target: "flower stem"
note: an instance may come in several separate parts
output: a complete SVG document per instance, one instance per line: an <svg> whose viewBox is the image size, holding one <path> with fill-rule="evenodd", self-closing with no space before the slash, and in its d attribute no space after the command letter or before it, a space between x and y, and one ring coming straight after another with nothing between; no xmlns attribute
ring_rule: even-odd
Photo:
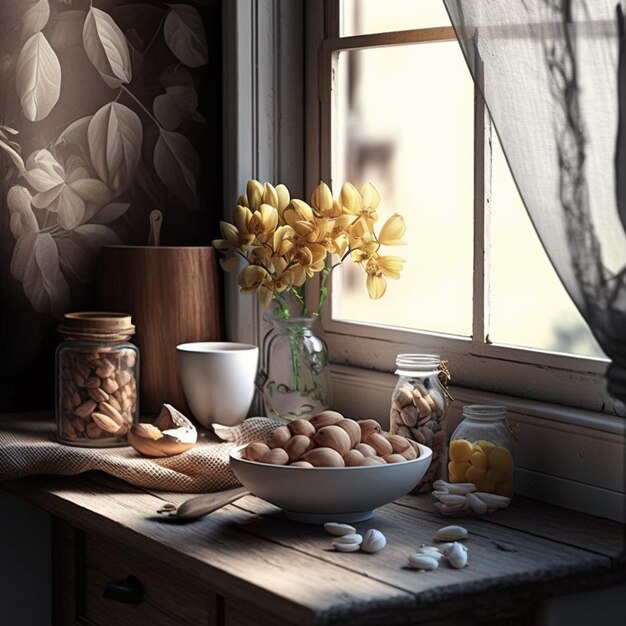
<svg viewBox="0 0 626 626"><path fill-rule="evenodd" d="M143 111L160 130L162 127L154 116L148 111L144 105L129 89L123 85L119 88L134 100Z"/></svg>

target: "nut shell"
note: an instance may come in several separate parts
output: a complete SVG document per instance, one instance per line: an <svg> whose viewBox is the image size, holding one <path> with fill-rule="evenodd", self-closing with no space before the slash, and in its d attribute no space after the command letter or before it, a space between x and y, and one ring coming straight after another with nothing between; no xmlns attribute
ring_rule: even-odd
<svg viewBox="0 0 626 626"><path fill-rule="evenodd" d="M350 448L354 448L361 440L361 430L360 425L356 421L349 419L343 419L334 425L346 431L349 436L350 440Z"/></svg>
<svg viewBox="0 0 626 626"><path fill-rule="evenodd" d="M373 433L380 433L382 429L380 425L377 421L371 419L363 420L357 421L361 429L361 442L368 442L368 440Z"/></svg>
<svg viewBox="0 0 626 626"><path fill-rule="evenodd" d="M289 430L292 435L303 435L311 437L315 434L315 428L311 422L302 418L298 418L289 422L287 426Z"/></svg>
<svg viewBox="0 0 626 626"><path fill-rule="evenodd" d="M344 419L343 415L335 411L325 410L315 415L309 420L316 430L318 430L323 427L335 424L340 421Z"/></svg>
<svg viewBox="0 0 626 626"><path fill-rule="evenodd" d="M382 434L374 433L369 437L368 442L376 451L379 456L383 456L389 455L393 453L393 449L391 444Z"/></svg>
<svg viewBox="0 0 626 626"><path fill-rule="evenodd" d="M278 447L269 450L262 458L262 462L265 463L277 465L286 465L289 461L289 457L287 453L284 449Z"/></svg>
<svg viewBox="0 0 626 626"><path fill-rule="evenodd" d="M362 465L365 459L364 455L357 450L353 449L346 453L343 457L346 466L358 466Z"/></svg>
<svg viewBox="0 0 626 626"><path fill-rule="evenodd" d="M282 448L287 442L291 438L291 434L287 426L279 426L273 430L267 443L270 449L278 448Z"/></svg>
<svg viewBox="0 0 626 626"><path fill-rule="evenodd" d="M303 455L302 460L307 461L316 467L344 467L345 463L341 455L335 450L328 447L320 447L309 451Z"/></svg>
<svg viewBox="0 0 626 626"><path fill-rule="evenodd" d="M258 462L262 460L263 456L271 449L265 444L260 442L255 442L247 445L243 451L243 455L245 459Z"/></svg>
<svg viewBox="0 0 626 626"><path fill-rule="evenodd" d="M284 446L284 449L287 453L289 457L289 461L292 463L299 460L303 454L309 450L313 444L310 438L304 435L295 435L288 440Z"/></svg>
<svg viewBox="0 0 626 626"><path fill-rule="evenodd" d="M316 433L313 439L320 447L331 448L339 453L343 457L351 448L351 444L350 437L346 431L338 426L334 425L331 425L320 428Z"/></svg>

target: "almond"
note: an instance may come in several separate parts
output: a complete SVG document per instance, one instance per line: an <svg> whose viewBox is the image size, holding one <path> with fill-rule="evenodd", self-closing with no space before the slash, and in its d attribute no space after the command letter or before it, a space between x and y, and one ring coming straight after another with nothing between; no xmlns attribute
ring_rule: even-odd
<svg viewBox="0 0 626 626"><path fill-rule="evenodd" d="M123 422L123 420L118 423L110 417L102 413L94 412L91 416L94 423L103 430L109 433L116 433L119 429Z"/></svg>
<svg viewBox="0 0 626 626"><path fill-rule="evenodd" d="M310 449L313 444L312 440L305 435L296 435L291 437L284 446L284 450L287 452L290 462L292 463L300 459L301 456Z"/></svg>
<svg viewBox="0 0 626 626"><path fill-rule="evenodd" d="M341 455L334 449L326 447L320 447L309 451L303 455L301 460L306 461L317 467L342 467L346 465Z"/></svg>
<svg viewBox="0 0 626 626"><path fill-rule="evenodd" d="M85 419L96 409L97 405L96 401L90 400L86 400L80 404L74 411L74 415L83 419Z"/></svg>
<svg viewBox="0 0 626 626"><path fill-rule="evenodd" d="M334 425L346 431L349 436L350 440L350 448L354 448L358 444L360 443L361 437L361 429L359 425L356 421L349 419L343 419Z"/></svg>
<svg viewBox="0 0 626 626"><path fill-rule="evenodd" d="M124 423L124 419L120 412L110 404L107 402L101 402L98 406L99 412L107 416L111 419L116 423L118 427Z"/></svg>
<svg viewBox="0 0 626 626"><path fill-rule="evenodd" d="M299 418L289 422L287 426L292 435L304 435L309 437L313 436L315 432L315 428L311 422L304 419Z"/></svg>
<svg viewBox="0 0 626 626"><path fill-rule="evenodd" d="M357 421L361 429L361 442L367 442L371 434L376 433L380 433L382 429L380 425L377 421L371 419L363 420Z"/></svg>
<svg viewBox="0 0 626 626"><path fill-rule="evenodd" d="M243 450L242 455L245 459L258 462L262 460L263 457L270 449L266 444L258 442L247 444L247 446Z"/></svg>
<svg viewBox="0 0 626 626"><path fill-rule="evenodd" d="M287 442L291 438L291 434L287 426L279 426L273 430L267 443L270 449L278 448L282 448Z"/></svg>
<svg viewBox="0 0 626 626"><path fill-rule="evenodd" d="M88 394L94 401L99 402L105 402L109 400L109 396L102 388L97 387L95 388L88 388Z"/></svg>
<svg viewBox="0 0 626 626"><path fill-rule="evenodd" d="M262 462L265 463L277 465L286 465L289 461L289 457L287 453L284 449L278 447L269 450L262 458Z"/></svg>
<svg viewBox="0 0 626 626"><path fill-rule="evenodd" d="M337 425L331 425L320 428L316 433L313 439L321 448L330 448L338 452L343 457L351 448L351 442L350 437L346 431Z"/></svg>
<svg viewBox="0 0 626 626"><path fill-rule="evenodd" d="M343 415L335 411L326 410L314 415L310 420L310 422L314 427L317 431L318 430L323 427L335 424L341 420L344 419Z"/></svg>
<svg viewBox="0 0 626 626"><path fill-rule="evenodd" d="M383 457L389 455L393 453L393 449L391 444L382 434L378 433L374 433L369 437L368 442L376 451L379 456Z"/></svg>

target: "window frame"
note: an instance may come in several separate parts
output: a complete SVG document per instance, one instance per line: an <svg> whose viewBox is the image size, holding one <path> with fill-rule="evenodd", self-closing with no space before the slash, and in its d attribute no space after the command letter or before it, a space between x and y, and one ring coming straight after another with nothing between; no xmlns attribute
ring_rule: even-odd
<svg viewBox="0 0 626 626"><path fill-rule="evenodd" d="M455 382L461 386L596 411L615 412L615 403L605 390L604 375L608 360L555 353L529 348L490 343L488 337L487 280L489 246L491 147L494 133L480 89L475 87L474 158L474 238L472 336L468 338L423 331L332 319L332 277L329 284L330 294L321 318L323 332L334 364L393 372L396 354L403 352L440 353L451 362ZM411 45L456 40L453 27L438 27L340 37L340 1L326 0L318 5L324 16L306 16L317 19L318 29L309 35L307 46L307 95L305 99L307 127L307 188L313 189L319 180L328 181L332 189L332 144L336 70L340 52L389 46ZM308 286L307 294L314 302L315 286Z"/></svg>

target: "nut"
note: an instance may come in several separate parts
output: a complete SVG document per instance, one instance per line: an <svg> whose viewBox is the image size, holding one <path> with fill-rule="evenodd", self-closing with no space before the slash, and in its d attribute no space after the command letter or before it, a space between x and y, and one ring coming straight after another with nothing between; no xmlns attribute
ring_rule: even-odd
<svg viewBox="0 0 626 626"><path fill-rule="evenodd" d="M99 402L105 402L109 400L109 396L102 388L98 387L87 388L87 393L94 401Z"/></svg>
<svg viewBox="0 0 626 626"><path fill-rule="evenodd" d="M347 431L335 425L331 425L320 428L316 433L313 439L320 447L331 448L336 451L342 456L348 452L351 448L351 442L350 437Z"/></svg>
<svg viewBox="0 0 626 626"><path fill-rule="evenodd" d="M281 448L277 447L272 449L271 449L263 456L262 461L264 463L276 465L286 465L289 461L289 457L286 451Z"/></svg>
<svg viewBox="0 0 626 626"><path fill-rule="evenodd" d="M368 443L376 450L377 455L384 457L393 453L393 449L391 443L381 434L377 433L373 433L368 439Z"/></svg>
<svg viewBox="0 0 626 626"><path fill-rule="evenodd" d="M95 401L91 400L86 400L80 404L74 411L74 415L83 419L85 419L96 409L97 405Z"/></svg>
<svg viewBox="0 0 626 626"><path fill-rule="evenodd" d="M346 466L358 466L362 465L365 459L364 455L356 449L352 449L346 453L343 457Z"/></svg>
<svg viewBox="0 0 626 626"><path fill-rule="evenodd" d="M168 404L164 404L159 415L153 424L134 424L127 433L129 443L140 453L150 457L165 457L179 454L193 447L197 440L197 432L194 426L184 415ZM121 430L128 425L123 424Z"/></svg>
<svg viewBox="0 0 626 626"><path fill-rule="evenodd" d="M92 421L103 430L109 433L117 433L120 427L123 423L123 419L120 418L120 423L117 422L109 416L105 414L97 412L91 414Z"/></svg>
<svg viewBox="0 0 626 626"><path fill-rule="evenodd" d="M247 444L247 446L243 450L242 455L245 459L258 462L262 460L263 457L270 449L266 444L258 442Z"/></svg>
<svg viewBox="0 0 626 626"><path fill-rule="evenodd" d="M322 427L332 425L344 419L343 415L335 411L325 410L315 415L310 419L310 423L313 425L316 430L318 430Z"/></svg>
<svg viewBox="0 0 626 626"><path fill-rule="evenodd" d="M309 451L303 455L301 460L307 461L315 467L344 467L345 463L341 455L335 450L328 447L319 447L321 448L316 448Z"/></svg>
<svg viewBox="0 0 626 626"><path fill-rule="evenodd" d="M373 457L377 456L377 452L370 444L366 443L359 443L353 449L359 452L365 457Z"/></svg>
<svg viewBox="0 0 626 626"><path fill-rule="evenodd" d="M337 422L334 426L341 428L346 431L349 436L350 440L350 448L354 448L361 440L361 428L359 424L355 421L350 419L344 419Z"/></svg>
<svg viewBox="0 0 626 626"><path fill-rule="evenodd" d="M267 443L270 449L277 448L282 448L287 442L291 438L291 434L287 426L279 426L273 430Z"/></svg>
<svg viewBox="0 0 626 626"><path fill-rule="evenodd" d="M296 435L292 437L285 443L284 448L288 455L290 462L294 462L299 460L301 456L311 448L312 442L310 438L304 435Z"/></svg>
<svg viewBox="0 0 626 626"><path fill-rule="evenodd" d="M377 421L370 419L366 420L359 420L358 423L361 429L361 442L368 442L371 435L375 433L379 434L382 430L380 425Z"/></svg>
<svg viewBox="0 0 626 626"><path fill-rule="evenodd" d="M311 422L302 418L298 418L289 422L287 426L289 430L292 435L305 435L309 437L313 436L315 432L315 428Z"/></svg>

